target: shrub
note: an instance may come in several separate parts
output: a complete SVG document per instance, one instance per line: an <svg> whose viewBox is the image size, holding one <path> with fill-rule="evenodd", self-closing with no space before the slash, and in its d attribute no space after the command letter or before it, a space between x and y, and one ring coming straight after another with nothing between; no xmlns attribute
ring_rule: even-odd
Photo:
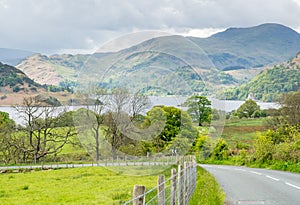
<svg viewBox="0 0 300 205"><path fill-rule="evenodd" d="M213 158L219 160L221 160L228 159L228 155L229 147L227 143L224 139L220 138L221 139L218 139L215 146L213 150Z"/></svg>

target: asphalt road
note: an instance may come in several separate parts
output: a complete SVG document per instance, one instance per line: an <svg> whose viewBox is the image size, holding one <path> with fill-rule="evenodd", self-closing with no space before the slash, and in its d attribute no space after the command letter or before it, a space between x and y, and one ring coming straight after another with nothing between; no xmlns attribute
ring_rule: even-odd
<svg viewBox="0 0 300 205"><path fill-rule="evenodd" d="M199 165L214 175L214 176L223 189L226 194L226 204L235 205L283 205L300 205L300 174L297 174L288 172L259 169L242 167L217 165Z"/></svg>

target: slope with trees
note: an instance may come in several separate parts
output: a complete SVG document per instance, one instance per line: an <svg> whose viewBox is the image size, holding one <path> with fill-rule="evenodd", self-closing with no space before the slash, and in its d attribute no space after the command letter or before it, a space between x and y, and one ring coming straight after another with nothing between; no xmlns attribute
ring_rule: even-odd
<svg viewBox="0 0 300 205"><path fill-rule="evenodd" d="M255 99L265 101L278 101L281 94L284 93L298 90L300 86L300 53L298 53L296 57L290 60L285 64L281 65L277 65L270 69L264 71L258 75L249 82L242 85L236 88L230 88L225 91L224 96L219 96L226 99L233 100L242 100L247 98L250 93L254 94Z"/></svg>

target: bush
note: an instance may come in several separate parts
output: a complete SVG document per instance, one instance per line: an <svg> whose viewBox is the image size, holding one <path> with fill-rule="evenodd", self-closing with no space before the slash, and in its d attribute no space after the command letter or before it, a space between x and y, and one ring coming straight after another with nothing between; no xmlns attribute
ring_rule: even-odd
<svg viewBox="0 0 300 205"><path fill-rule="evenodd" d="M21 89L20 90L19 86L15 86L14 88L13 86L13 92L19 92Z"/></svg>
<svg viewBox="0 0 300 205"><path fill-rule="evenodd" d="M217 160L221 160L228 159L228 155L229 147L227 143L224 139L220 138L221 139L218 139L215 146L213 150L213 158Z"/></svg>

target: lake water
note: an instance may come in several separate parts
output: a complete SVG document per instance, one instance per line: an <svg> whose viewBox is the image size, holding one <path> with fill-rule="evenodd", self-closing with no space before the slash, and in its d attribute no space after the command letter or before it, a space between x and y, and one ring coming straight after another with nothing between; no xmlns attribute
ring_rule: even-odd
<svg viewBox="0 0 300 205"><path fill-rule="evenodd" d="M151 96L150 99L152 103L152 106L159 105L173 106L180 107L184 109L186 108L180 106L186 101L187 97L157 97ZM224 110L227 112L234 110L236 110L240 105L244 103L244 101L238 101L210 99L212 102L212 108L221 109L219 110ZM18 124L22 124L22 120L16 111L13 107L0 107L0 111L1 111L9 113L10 117L11 118ZM280 106L276 103L274 103L256 102L260 105L261 109L275 108L279 108ZM71 106L67 107L67 110L76 110L82 107L83 106Z"/></svg>

